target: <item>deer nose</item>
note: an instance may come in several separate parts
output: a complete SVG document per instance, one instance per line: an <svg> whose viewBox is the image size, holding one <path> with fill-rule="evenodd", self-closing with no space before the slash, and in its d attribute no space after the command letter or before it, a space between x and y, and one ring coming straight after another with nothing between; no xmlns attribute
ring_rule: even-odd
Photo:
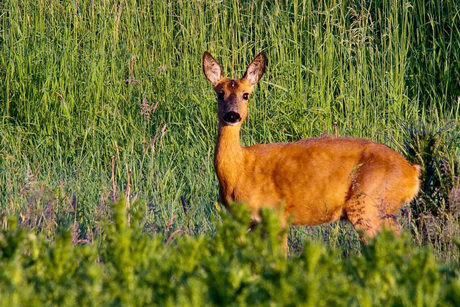
<svg viewBox="0 0 460 307"><path fill-rule="evenodd" d="M241 119L241 117L239 113L233 111L229 111L231 112L227 112L223 117L223 119L226 123L230 124L234 124L238 123Z"/></svg>

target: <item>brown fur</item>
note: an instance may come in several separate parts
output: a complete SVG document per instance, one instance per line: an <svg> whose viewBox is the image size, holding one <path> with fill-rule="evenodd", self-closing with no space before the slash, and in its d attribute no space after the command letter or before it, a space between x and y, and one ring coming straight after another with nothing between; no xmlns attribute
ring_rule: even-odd
<svg viewBox="0 0 460 307"><path fill-rule="evenodd" d="M216 173L219 180L221 201L228 209L233 202L246 202L251 210L254 222L260 220L259 211L261 207L280 208L282 225L286 225L290 216L295 225L315 225L333 222L343 218L349 220L365 242L365 237L374 237L384 225L399 234L399 228L395 215L403 203L411 201L418 193L420 169L418 165L410 165L402 156L385 145L358 138L337 138L331 137L311 138L292 143L259 144L248 147L241 147L239 137L241 125L247 114L248 101L243 94L251 94L255 85L263 75L265 64L265 54L261 52L249 66L243 78L238 80L225 79L221 68L210 54L205 52L203 59L204 73L218 95L218 108L219 126L214 161ZM237 118L232 120L230 114Z"/></svg>

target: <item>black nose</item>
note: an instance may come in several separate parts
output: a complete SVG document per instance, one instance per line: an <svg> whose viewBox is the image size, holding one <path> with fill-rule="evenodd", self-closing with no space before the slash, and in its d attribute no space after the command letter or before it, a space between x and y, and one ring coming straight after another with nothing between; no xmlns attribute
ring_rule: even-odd
<svg viewBox="0 0 460 307"><path fill-rule="evenodd" d="M228 112L223 116L223 120L228 123L230 124L234 124L240 121L241 119L239 113L231 111L232 112Z"/></svg>

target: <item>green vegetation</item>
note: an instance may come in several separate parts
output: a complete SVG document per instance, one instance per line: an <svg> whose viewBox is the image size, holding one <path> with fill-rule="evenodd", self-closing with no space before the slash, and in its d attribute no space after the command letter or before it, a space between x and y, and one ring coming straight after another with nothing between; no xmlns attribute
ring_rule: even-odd
<svg viewBox="0 0 460 307"><path fill-rule="evenodd" d="M458 260L460 253L454 242L460 237L460 5L458 1L312 1L211 1L5 0L0 3L0 228L0 301L9 303L84 304L122 304L132 301L176 304L186 302L224 304L241 302L286 304L306 301L313 305L340 302L352 305L413 305L450 303L457 306L459 298ZM418 198L403 209L400 219L407 236L400 240L389 239L387 233L368 247L362 247L353 229L347 224L290 228L290 256L288 260L274 252L276 244L255 235L246 236L231 227L234 222L216 203L218 188L212 162L217 126L215 97L201 70L201 56L206 49L216 57L228 76L241 77L250 60L263 49L269 58L267 71L250 99L250 117L241 134L244 144L293 141L331 131L336 121L339 135L366 137L387 144L423 167L422 190ZM126 213L110 209L124 195L129 221L117 220ZM241 234L248 246L236 239Z"/></svg>
<svg viewBox="0 0 460 307"><path fill-rule="evenodd" d="M279 229L270 211L263 211L264 241L259 228L253 233L247 233L248 213L242 206L235 207L234 216L222 215L223 221L214 237L203 235L196 237L183 236L172 239L162 235L150 236L143 232L140 216L135 217L129 225L123 202L119 202L114 208L114 214L111 222L106 221L101 240L92 245L72 245L70 232L59 231L52 245L41 235L37 236L15 226L3 232L0 241L0 302L5 306L30 305L116 305L125 306L166 305L177 306L268 305L341 306L380 306L385 305L418 306L428 305L457 306L460 302L460 277L451 269L436 262L430 249L420 249L404 241L409 238L394 238L391 233L385 233L363 249L362 255L342 259L336 249L329 250L319 243L308 242L299 257L287 260L280 251L278 240Z"/></svg>

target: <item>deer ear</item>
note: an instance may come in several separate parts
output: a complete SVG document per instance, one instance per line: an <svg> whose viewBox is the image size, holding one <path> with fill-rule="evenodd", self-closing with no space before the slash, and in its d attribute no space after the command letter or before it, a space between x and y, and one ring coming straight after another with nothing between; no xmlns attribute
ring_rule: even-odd
<svg viewBox="0 0 460 307"><path fill-rule="evenodd" d="M264 52L261 52L251 63L248 67L242 79L244 79L248 81L251 85L254 85L259 82L259 81L264 73L265 69L266 57Z"/></svg>
<svg viewBox="0 0 460 307"><path fill-rule="evenodd" d="M209 82L214 86L216 86L224 77L222 70L222 69L215 59L212 56L209 52L205 51L203 57L203 70L206 77Z"/></svg>

